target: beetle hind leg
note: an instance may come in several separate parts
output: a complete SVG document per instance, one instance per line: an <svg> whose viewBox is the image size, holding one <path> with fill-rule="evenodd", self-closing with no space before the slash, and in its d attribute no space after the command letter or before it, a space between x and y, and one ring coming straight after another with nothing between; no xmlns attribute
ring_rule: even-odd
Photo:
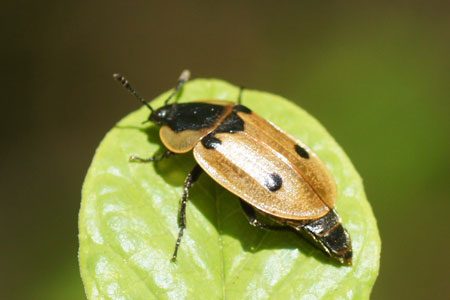
<svg viewBox="0 0 450 300"><path fill-rule="evenodd" d="M176 243L174 252L172 256L172 261L176 261L178 251L184 231L186 227L186 206L189 194L189 190L192 186L198 179L200 175L203 171L199 165L197 164L189 174L185 180L184 186L184 190L182 198L180 204L178 219L179 230L178 237Z"/></svg>
<svg viewBox="0 0 450 300"><path fill-rule="evenodd" d="M246 202L244 200L240 199L240 201L242 208L248 219L250 225L264 229L268 230L283 231L293 231L292 227L286 226L278 225L272 225L266 224L257 219L256 213L254 208Z"/></svg>

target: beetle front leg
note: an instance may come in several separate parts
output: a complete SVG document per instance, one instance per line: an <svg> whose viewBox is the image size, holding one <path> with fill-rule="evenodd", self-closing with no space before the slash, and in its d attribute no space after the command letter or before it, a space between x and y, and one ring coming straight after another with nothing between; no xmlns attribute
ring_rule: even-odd
<svg viewBox="0 0 450 300"><path fill-rule="evenodd" d="M184 190L180 205L178 217L179 229L178 237L176 243L174 252L172 257L172 261L176 261L178 249L186 226L186 206L189 194L189 190L192 186L198 179L200 175L203 171L199 165L197 164L193 169L188 175L185 181L184 186Z"/></svg>
<svg viewBox="0 0 450 300"><path fill-rule="evenodd" d="M266 224L262 222L256 217L256 213L253 207L246 202L244 200L240 199L241 207L242 205L243 210L247 217L250 225L261 228L269 230L284 231L293 231L291 227L287 226L279 226Z"/></svg>
<svg viewBox="0 0 450 300"><path fill-rule="evenodd" d="M175 154L173 152L169 150L165 150L163 154L157 156L157 155L152 156L154 157L146 158L142 158L134 155L130 156L129 161L132 162L146 163L149 162L158 162L165 158L168 158Z"/></svg>

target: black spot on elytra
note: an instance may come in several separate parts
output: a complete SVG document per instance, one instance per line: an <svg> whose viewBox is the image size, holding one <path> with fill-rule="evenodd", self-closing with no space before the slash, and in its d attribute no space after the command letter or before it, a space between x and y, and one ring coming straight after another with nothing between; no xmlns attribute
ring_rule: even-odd
<svg viewBox="0 0 450 300"><path fill-rule="evenodd" d="M302 157L306 159L310 159L308 158L310 157L308 153L305 149L298 145L295 145L295 151Z"/></svg>
<svg viewBox="0 0 450 300"><path fill-rule="evenodd" d="M249 114L251 113L251 110L245 106L241 105L236 105L233 107L233 111L236 112L241 112Z"/></svg>
<svg viewBox="0 0 450 300"><path fill-rule="evenodd" d="M208 134L208 135L204 137L201 141L203 146L208 149L215 149L223 142L217 138L212 135L214 134Z"/></svg>
<svg viewBox="0 0 450 300"><path fill-rule="evenodd" d="M282 179L279 175L275 173L272 173L268 175L264 184L266 188L273 192L274 192L280 189L282 185Z"/></svg>

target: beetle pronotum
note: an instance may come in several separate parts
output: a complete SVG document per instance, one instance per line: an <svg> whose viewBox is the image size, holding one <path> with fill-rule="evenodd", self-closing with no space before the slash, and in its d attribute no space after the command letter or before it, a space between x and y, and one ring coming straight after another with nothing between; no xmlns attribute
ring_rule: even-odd
<svg viewBox="0 0 450 300"><path fill-rule="evenodd" d="M242 88L236 104L228 101L204 100L180 104L176 101L170 102L190 77L190 71L184 70L181 75L174 90L166 100L164 105L156 110L137 93L123 76L114 73L114 77L134 95L151 111L148 120L160 126L160 138L166 149L163 155L146 158L131 156L130 160L138 162L155 162L178 153L192 152L197 163L185 180L179 213L179 232L172 259L176 258L186 224L186 207L189 189L204 171L219 184L240 198L240 202L249 222L253 226L274 230L294 230L299 232L327 254L342 263L352 265L352 250L350 238L334 208L337 197L337 188L333 176L326 166L308 146L290 136L275 125L267 121L241 104ZM281 225L276 226L263 223L257 216L256 211Z"/></svg>

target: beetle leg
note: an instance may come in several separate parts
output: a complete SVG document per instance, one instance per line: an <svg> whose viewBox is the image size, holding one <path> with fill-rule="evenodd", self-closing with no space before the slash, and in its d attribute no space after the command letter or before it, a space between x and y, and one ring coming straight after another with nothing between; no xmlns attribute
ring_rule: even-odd
<svg viewBox="0 0 450 300"><path fill-rule="evenodd" d="M165 158L168 158L175 154L171 151L166 149L163 154L159 155L160 156L154 155L153 157L145 158L138 157L134 155L130 156L129 161L132 162L138 162L142 163L151 162L158 162Z"/></svg>
<svg viewBox="0 0 450 300"><path fill-rule="evenodd" d="M167 105L170 100L175 96L185 83L189 80L190 76L190 71L188 70L184 70L181 74L177 82L177 84L174 90L173 91L165 101L165 105Z"/></svg>
<svg viewBox="0 0 450 300"><path fill-rule="evenodd" d="M261 228L269 230L284 231L292 231L292 228L288 226L279 226L266 224L258 220L257 216L256 218L256 213L253 207L246 202L241 199L240 198L240 202L243 209L248 219L250 225Z"/></svg>
<svg viewBox="0 0 450 300"><path fill-rule="evenodd" d="M188 198L189 192L189 188L191 188L193 184L197 181L200 175L203 171L199 165L197 164L188 175L185 181L184 186L184 190L180 205L178 217L179 229L178 237L176 243L174 252L172 257L172 261L176 261L178 249L186 226L186 206Z"/></svg>

